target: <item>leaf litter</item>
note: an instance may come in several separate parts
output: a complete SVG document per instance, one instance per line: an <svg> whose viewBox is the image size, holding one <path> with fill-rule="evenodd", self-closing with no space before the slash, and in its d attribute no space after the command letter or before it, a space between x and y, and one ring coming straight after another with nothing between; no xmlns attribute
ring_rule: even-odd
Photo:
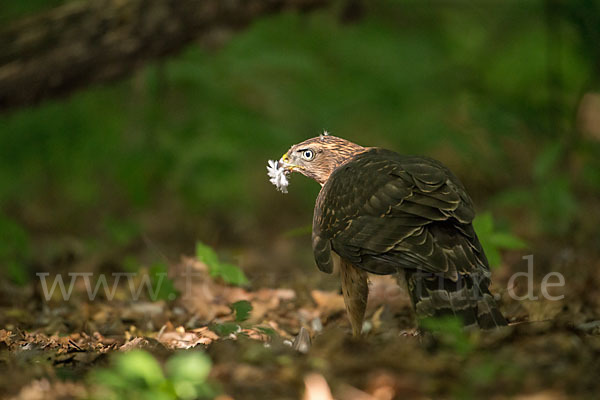
<svg viewBox="0 0 600 400"><path fill-rule="evenodd" d="M593 291L564 303L524 302L514 303L501 291L503 307L515 323L504 330L489 333L454 331L451 325L442 326L442 333L414 335L414 324L406 297L391 278L372 277L367 315L369 330L366 338L351 339L341 294L336 290L312 289L300 294L292 288L254 288L240 280L241 287L211 274L210 268L197 257L183 257L168 267L169 278L180 296L172 300L109 301L105 300L85 301L85 288L76 286L73 301L31 304L32 292L26 290L1 304L0 365L7 372L0 377L0 389L10 398L91 398L95 387L85 377L102 368L112 368L116 356L142 350L163 364L182 351L204 351L212 361L208 380L221 388L218 392L222 399L286 398L379 399L449 397L477 397L496 392L499 399L512 397L556 399L582 397L599 389L595 371L600 370L600 339L597 318L600 300ZM594 276L572 280L572 289L581 293L599 279ZM183 273L194 273L192 283Z"/></svg>

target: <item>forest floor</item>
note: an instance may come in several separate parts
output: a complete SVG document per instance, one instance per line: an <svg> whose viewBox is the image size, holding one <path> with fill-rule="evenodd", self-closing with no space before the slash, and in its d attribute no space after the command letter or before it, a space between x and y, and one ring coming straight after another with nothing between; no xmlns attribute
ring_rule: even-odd
<svg viewBox="0 0 600 400"><path fill-rule="evenodd" d="M541 399L596 398L600 390L600 284L598 255L595 251L547 244L538 246L534 254L554 254L538 261L543 267L535 277L534 291L540 299L515 301L503 290L510 276L507 266L494 272L495 291L500 294L503 311L511 321L510 327L492 332L465 332L451 320L438 322L439 333L416 335L407 297L389 278L372 278L365 338L352 339L339 289L320 289L291 275L284 282L248 283L226 274L217 274L196 256L182 258L168 266L167 296L152 302L145 293L133 302L131 289L143 285L144 270L131 276L130 282L115 286L112 295L101 288L94 301L90 301L84 273L75 277L69 301L63 301L59 284L48 299L40 282L17 288L3 281L0 296L0 396L13 399L125 398L312 399L411 399L448 398ZM539 283L546 271L559 271L566 277L562 301L549 301L539 294ZM85 271L92 261L67 259L65 271ZM114 279L110 263L95 262L95 273L103 273ZM526 264L514 252L503 257L507 265ZM53 276L47 276L47 289L52 288ZM98 279L90 277L93 290ZM576 266L586 263L586 268L577 270ZM65 277L65 291L71 282Z"/></svg>

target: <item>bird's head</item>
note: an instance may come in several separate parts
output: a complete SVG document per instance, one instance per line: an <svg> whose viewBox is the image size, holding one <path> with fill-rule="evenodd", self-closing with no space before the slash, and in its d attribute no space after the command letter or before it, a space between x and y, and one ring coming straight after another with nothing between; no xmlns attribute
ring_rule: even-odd
<svg viewBox="0 0 600 400"><path fill-rule="evenodd" d="M324 185L333 171L356 155L366 150L365 148L344 139L328 135L326 131L324 134L307 140L293 146L282 157L278 163L288 172L298 172L318 182L319 184Z"/></svg>

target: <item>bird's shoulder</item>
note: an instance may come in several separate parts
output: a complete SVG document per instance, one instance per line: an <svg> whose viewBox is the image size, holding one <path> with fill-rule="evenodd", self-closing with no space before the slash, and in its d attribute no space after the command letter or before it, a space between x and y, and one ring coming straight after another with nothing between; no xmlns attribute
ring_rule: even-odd
<svg viewBox="0 0 600 400"><path fill-rule="evenodd" d="M437 160L425 156L403 155L383 148L371 148L357 155L334 171L319 193L315 209L315 215L326 214L339 214L335 219L348 218L364 214L376 216L390 215L397 211L404 213L420 215L419 210L412 210L415 204L432 210L424 216L435 220L444 218L444 211L454 211L458 220L467 223L474 218L472 202L460 180L445 166Z"/></svg>
<svg viewBox="0 0 600 400"><path fill-rule="evenodd" d="M313 249L320 268L326 265L328 250L333 249L341 256L366 270L376 273L392 273L397 266L423 265L430 270L446 270L450 269L448 258L444 252L454 246L455 241L465 242L463 247L478 246L471 225L474 215L474 210L470 199L460 181L440 162L426 157L401 155L385 149L369 149L335 170L323 187L316 202L313 223ZM482 264L471 261L467 265ZM392 257L387 262L384 257Z"/></svg>

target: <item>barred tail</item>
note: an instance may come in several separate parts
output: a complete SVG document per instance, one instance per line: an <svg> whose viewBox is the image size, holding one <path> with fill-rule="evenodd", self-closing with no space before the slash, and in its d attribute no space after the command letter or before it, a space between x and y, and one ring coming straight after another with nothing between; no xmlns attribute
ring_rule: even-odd
<svg viewBox="0 0 600 400"><path fill-rule="evenodd" d="M462 320L465 327L477 326L483 329L490 329L507 325L507 321L499 310L493 297L488 289L489 279L483 277L479 279L469 275L460 275L456 282L438 275L406 270L406 279L412 302L418 318L451 316L455 316Z"/></svg>

